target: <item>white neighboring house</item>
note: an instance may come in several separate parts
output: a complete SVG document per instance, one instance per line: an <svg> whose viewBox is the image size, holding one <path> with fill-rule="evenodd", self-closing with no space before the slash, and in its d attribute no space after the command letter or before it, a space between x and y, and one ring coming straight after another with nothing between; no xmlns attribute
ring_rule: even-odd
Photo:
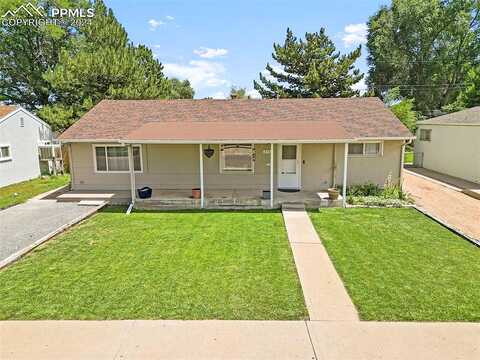
<svg viewBox="0 0 480 360"><path fill-rule="evenodd" d="M418 122L418 126L417 135L414 148L415 160L415 165L449 175L473 182L480 183L480 106Z"/></svg>
<svg viewBox="0 0 480 360"><path fill-rule="evenodd" d="M51 146L53 139L52 131L50 126L36 116L19 106L10 106L0 105L0 187L24 181L38 177L41 173L40 167L39 146Z"/></svg>

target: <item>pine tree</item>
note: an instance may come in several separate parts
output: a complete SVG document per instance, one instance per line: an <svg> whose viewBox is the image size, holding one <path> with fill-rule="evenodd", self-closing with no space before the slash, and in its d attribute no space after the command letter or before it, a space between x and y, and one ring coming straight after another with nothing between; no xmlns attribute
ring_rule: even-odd
<svg viewBox="0 0 480 360"><path fill-rule="evenodd" d="M325 33L325 29L321 28L318 33L305 33L305 40L296 38L288 28L284 45L273 43L274 50L272 57L280 65L279 69L267 63L266 69L267 74L259 73L260 82L254 81L254 88L265 98L288 98L323 97L348 97L359 95L359 91L351 89L353 85L360 81L363 77L359 70L354 67L354 62L362 55L360 46L350 53L342 56L336 50L335 46Z"/></svg>

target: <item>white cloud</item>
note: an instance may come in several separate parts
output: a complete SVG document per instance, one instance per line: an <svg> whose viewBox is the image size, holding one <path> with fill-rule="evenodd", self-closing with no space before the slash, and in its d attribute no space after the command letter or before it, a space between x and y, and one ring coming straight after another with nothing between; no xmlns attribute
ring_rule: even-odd
<svg viewBox="0 0 480 360"><path fill-rule="evenodd" d="M198 49L193 50L193 53L203 58L211 58L223 56L227 55L228 51L227 49L219 48L215 48L201 47Z"/></svg>
<svg viewBox="0 0 480 360"><path fill-rule="evenodd" d="M227 96L224 92L220 91L218 91L208 97L210 97L214 99L226 99L227 97Z"/></svg>
<svg viewBox="0 0 480 360"><path fill-rule="evenodd" d="M366 23L360 23L358 24L350 24L345 26L342 38L345 46L347 47L355 45L362 44L366 43L367 39L367 35L368 29Z"/></svg>
<svg viewBox="0 0 480 360"><path fill-rule="evenodd" d="M161 45L157 44L153 44L155 45L152 45L152 48L157 49L161 48Z"/></svg>
<svg viewBox="0 0 480 360"><path fill-rule="evenodd" d="M227 86L231 83L224 78L226 70L223 64L202 60L192 60L186 65L171 63L164 63L164 71L167 76L172 77L176 77L182 79L188 79L193 87L196 89L200 88L209 87Z"/></svg>
<svg viewBox="0 0 480 360"><path fill-rule="evenodd" d="M249 89L246 91L246 95L253 99L261 99L261 95L260 94L257 90L253 89Z"/></svg>
<svg viewBox="0 0 480 360"><path fill-rule="evenodd" d="M165 19L169 21L173 21L175 18L172 16L168 15L164 17L166 18Z"/></svg>
<svg viewBox="0 0 480 360"><path fill-rule="evenodd" d="M152 31L154 31L159 27L166 24L164 22L160 20L151 19L148 21L149 27L149 29Z"/></svg>
<svg viewBox="0 0 480 360"><path fill-rule="evenodd" d="M367 90L368 88L366 84L365 79L362 79L357 83L351 86L351 89L355 90L359 90L360 92L360 94L364 94Z"/></svg>

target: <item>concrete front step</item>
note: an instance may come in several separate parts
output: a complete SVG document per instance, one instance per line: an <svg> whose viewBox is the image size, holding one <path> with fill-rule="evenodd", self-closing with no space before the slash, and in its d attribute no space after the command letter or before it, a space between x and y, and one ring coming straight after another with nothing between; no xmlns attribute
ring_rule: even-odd
<svg viewBox="0 0 480 360"><path fill-rule="evenodd" d="M294 202L284 202L281 207L283 211L284 210L305 210L305 205L304 203Z"/></svg>

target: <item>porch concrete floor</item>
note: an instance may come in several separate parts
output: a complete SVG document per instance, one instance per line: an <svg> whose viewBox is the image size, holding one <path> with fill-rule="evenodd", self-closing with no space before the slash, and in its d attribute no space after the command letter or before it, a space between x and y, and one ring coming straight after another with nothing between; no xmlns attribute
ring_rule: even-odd
<svg viewBox="0 0 480 360"><path fill-rule="evenodd" d="M240 189L209 189L207 188L205 192L205 201L213 203L216 201L223 202L234 201L239 205L252 205L252 202L258 202L258 205L268 207L270 202L268 199L262 199L262 190ZM295 192L287 192L275 190L274 195L274 201L276 206L286 203L301 203L311 207L330 206L341 206L341 195L336 202L329 201L327 193L322 191L312 191L302 190ZM130 191L126 190L103 191L91 190L82 190L80 191L68 191L56 197L58 201L70 202L86 200L102 200L107 201L111 204L128 204L130 201ZM140 203L146 203L153 204L156 202L166 202L170 201L178 203L184 202L186 206L192 207L195 203L201 201L192 198L192 193L190 189L154 189L151 199L136 199Z"/></svg>

